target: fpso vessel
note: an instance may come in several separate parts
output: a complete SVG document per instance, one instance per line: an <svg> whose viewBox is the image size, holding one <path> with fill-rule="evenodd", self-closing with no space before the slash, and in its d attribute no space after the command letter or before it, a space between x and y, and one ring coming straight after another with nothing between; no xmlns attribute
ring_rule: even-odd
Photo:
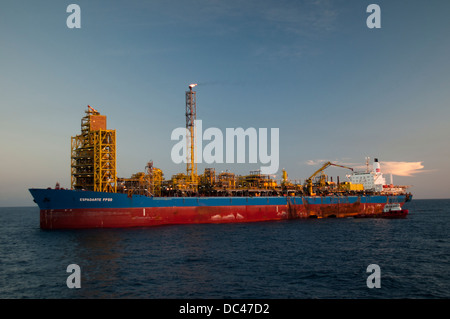
<svg viewBox="0 0 450 319"><path fill-rule="evenodd" d="M177 224L249 222L303 218L357 217L364 216L382 217L383 209L388 202L403 203L408 200L408 195L314 196L273 196L251 197L247 196L239 197L235 196L225 197L150 197L142 195L134 195L130 197L126 194L101 192L55 189L29 189L40 209L40 227L44 229L122 227L132 227Z"/></svg>
<svg viewBox="0 0 450 319"><path fill-rule="evenodd" d="M29 190L40 209L40 227L44 229L130 227L140 227L175 224L250 222L307 218L378 217L405 217L408 211L401 208L404 203L411 200L412 196L406 193L405 186L386 185L377 159L373 165L373 171L355 173L351 168L327 162L302 184L290 183L284 170L281 185L269 176L256 171L247 176L237 176L227 172L216 175L214 169L206 168L203 175L198 175L194 155L196 107L194 85L190 85L186 95L186 128L190 135L186 140L188 157L186 174L178 174L164 181L162 171L149 162L146 167L146 172L139 172L128 178L118 178L116 172L116 131L106 129L106 117L90 106L81 121L81 134L71 138L71 189L60 188L58 182L55 188L33 188ZM322 172L331 165L352 170L348 182L333 182ZM385 209L395 205L396 209Z"/></svg>

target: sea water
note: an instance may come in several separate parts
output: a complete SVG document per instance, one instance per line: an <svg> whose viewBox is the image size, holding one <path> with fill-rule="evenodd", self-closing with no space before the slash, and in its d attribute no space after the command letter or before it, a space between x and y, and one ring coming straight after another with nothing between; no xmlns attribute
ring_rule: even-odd
<svg viewBox="0 0 450 319"><path fill-rule="evenodd" d="M450 243L449 238L450 200L414 200L404 206L411 211L406 219L317 219L231 224L180 225L139 228L69 230L40 230L39 225L39 209L35 207L0 208L0 298L39 298L140 298L163 299L170 298L195 299L199 298L306 299L342 299L417 298L438 299L450 297ZM368 282L372 274L368 269L369 265L379 265L379 288L369 288ZM74 274L68 269L68 265L77 265L80 271L78 277L81 288L68 288Z"/></svg>

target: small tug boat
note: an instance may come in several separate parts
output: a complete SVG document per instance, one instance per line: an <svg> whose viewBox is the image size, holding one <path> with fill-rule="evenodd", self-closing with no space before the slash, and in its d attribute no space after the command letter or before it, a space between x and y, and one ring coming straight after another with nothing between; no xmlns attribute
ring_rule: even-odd
<svg viewBox="0 0 450 319"><path fill-rule="evenodd" d="M394 203L390 204L386 204L380 217L385 218L405 218L408 214L409 211L407 209L403 209L399 203Z"/></svg>
<svg viewBox="0 0 450 319"><path fill-rule="evenodd" d="M359 214L353 217L358 218L405 218L408 214L409 211L407 209L403 209L401 205L398 203L387 203L384 207L381 213L373 213Z"/></svg>

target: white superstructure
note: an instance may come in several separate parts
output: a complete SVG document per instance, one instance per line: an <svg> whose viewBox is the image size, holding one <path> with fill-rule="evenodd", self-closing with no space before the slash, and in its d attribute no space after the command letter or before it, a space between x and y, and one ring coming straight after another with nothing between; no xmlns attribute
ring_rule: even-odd
<svg viewBox="0 0 450 319"><path fill-rule="evenodd" d="M377 158L374 159L373 167L372 171L362 172L355 172L352 174L347 176L352 184L363 184L364 190L380 192L383 191L383 187L386 183L385 179L382 174L380 164Z"/></svg>

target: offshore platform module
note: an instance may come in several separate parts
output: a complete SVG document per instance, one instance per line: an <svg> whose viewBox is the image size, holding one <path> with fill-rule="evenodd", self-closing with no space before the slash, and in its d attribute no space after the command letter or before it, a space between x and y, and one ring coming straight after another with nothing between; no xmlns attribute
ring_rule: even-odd
<svg viewBox="0 0 450 319"><path fill-rule="evenodd" d="M107 129L107 117L89 105L81 122L81 133L71 138L71 189L31 188L30 192L40 209L40 228L62 228L125 227L173 224L247 222L301 218L352 217L405 217L408 212L400 207L413 197L406 193L406 186L386 185L376 158L373 171L355 172L352 168L328 162L306 179L304 184L290 182L285 171L280 182L260 171L254 171L242 176L229 172L216 173L214 168L207 168L198 176L195 155L196 92L192 89L197 85L192 83L185 95L186 99L185 112L187 130L190 134L186 141L188 150L186 172L173 175L170 179L165 179L162 170L154 166L152 161L147 162L144 172L137 172L129 178L117 177L116 162L116 131ZM330 166L336 166L353 171L345 182L329 180L324 171Z"/></svg>
<svg viewBox="0 0 450 319"><path fill-rule="evenodd" d="M98 111L88 105L88 109L85 116L81 119L81 134L71 138L71 189L84 189L99 192L117 192L116 163L116 130L106 130L107 120L105 115L101 115Z"/></svg>

